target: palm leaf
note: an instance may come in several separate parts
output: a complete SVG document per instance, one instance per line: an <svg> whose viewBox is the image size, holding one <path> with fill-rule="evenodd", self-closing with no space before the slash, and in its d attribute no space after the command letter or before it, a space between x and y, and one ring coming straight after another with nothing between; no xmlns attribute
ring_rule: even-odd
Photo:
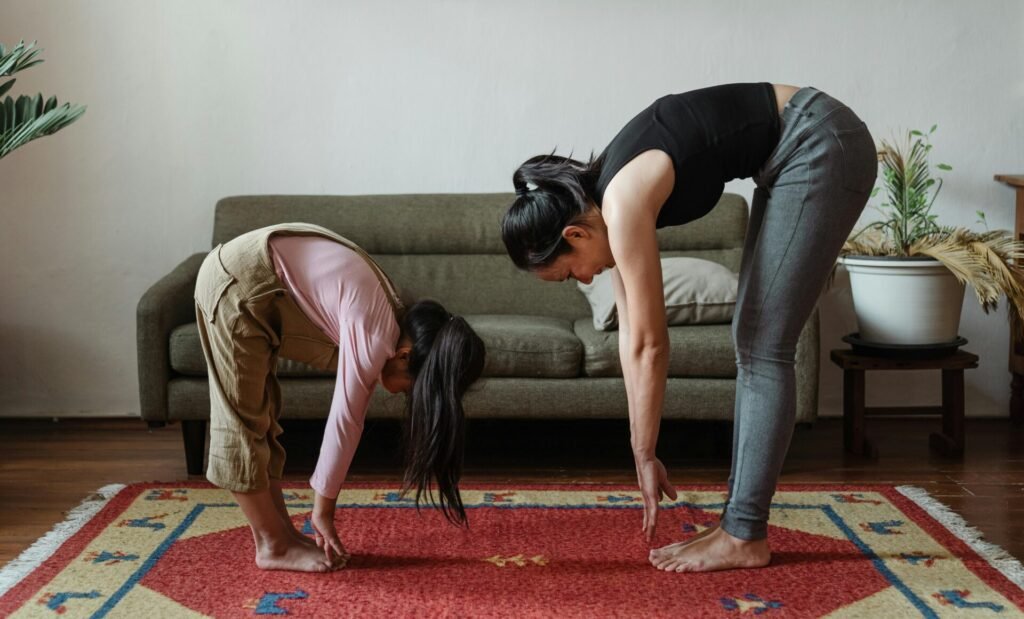
<svg viewBox="0 0 1024 619"><path fill-rule="evenodd" d="M16 99L10 96L0 100L0 158L31 141L54 133L78 119L86 110L85 106L67 103L60 105L54 95L44 101L43 94L32 96L22 95ZM12 75L42 62L42 58L37 58L42 49L36 47L35 41L27 45L22 41L9 51L0 43L0 77ZM0 96L4 95L13 85L16 80L12 79L0 84Z"/></svg>
<svg viewBox="0 0 1024 619"><path fill-rule="evenodd" d="M11 96L4 99L0 114L0 159L17 148L31 141L54 133L78 119L86 110L85 106L66 103L59 106L55 96L44 102L41 94L34 97L20 96L16 102Z"/></svg>
<svg viewBox="0 0 1024 619"><path fill-rule="evenodd" d="M1024 255L1024 243L1015 240L1009 231L996 231L979 235L972 243L972 248L986 259L993 284L997 287L1000 293L1005 295L1011 308L1010 314L1016 314L1018 320L1010 322L1014 328L1014 337L1018 339L1024 334L1024 268L1021 263L1021 259Z"/></svg>
<svg viewBox="0 0 1024 619"><path fill-rule="evenodd" d="M36 41L26 46L25 42L22 41L9 52L0 44L0 77L4 76L8 76L31 67L42 62L42 59L35 59L42 50L41 48L36 48Z"/></svg>
<svg viewBox="0 0 1024 619"><path fill-rule="evenodd" d="M909 253L912 257L917 255L930 257L944 264L961 283L974 285L978 283L984 284L980 275L983 269L984 264L977 255L956 238L942 235L933 235L919 239L911 247Z"/></svg>
<svg viewBox="0 0 1024 619"><path fill-rule="evenodd" d="M997 231L980 234L959 227L951 232L934 235L921 239L911 248L914 255L926 255L942 262L958 280L972 287L985 313L997 309L1000 298L1005 295L1016 314L1024 321L1024 271L1018 261L1024 254L1024 243L1017 241L1007 231ZM1016 331L1014 336L1018 337L1024 334Z"/></svg>

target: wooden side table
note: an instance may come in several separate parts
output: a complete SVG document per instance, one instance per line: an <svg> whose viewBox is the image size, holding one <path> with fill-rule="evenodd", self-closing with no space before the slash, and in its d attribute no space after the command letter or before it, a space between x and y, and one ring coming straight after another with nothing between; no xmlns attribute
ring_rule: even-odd
<svg viewBox="0 0 1024 619"><path fill-rule="evenodd" d="M1024 345L1014 342L1011 338L1009 354L1009 369L1012 375L1011 388L1010 413L1011 421L1015 424L1024 424ZM1016 196L1015 225L1015 239L1024 241L1024 175L995 175L995 180L1006 184L1015 190ZM1018 321L1015 313L1011 310L1011 321Z"/></svg>
<svg viewBox="0 0 1024 619"><path fill-rule="evenodd" d="M962 350L946 356L927 359L897 359L859 354L849 349L833 349L830 354L831 360L843 370L843 397L844 447L847 452L872 457L877 456L877 450L865 436L865 417L872 416L912 415L942 415L942 433L933 433L930 437L930 447L944 455L954 457L962 456L964 448L964 389L963 370L977 368L978 356ZM865 403L866 372L872 370L942 370L942 406L867 407Z"/></svg>

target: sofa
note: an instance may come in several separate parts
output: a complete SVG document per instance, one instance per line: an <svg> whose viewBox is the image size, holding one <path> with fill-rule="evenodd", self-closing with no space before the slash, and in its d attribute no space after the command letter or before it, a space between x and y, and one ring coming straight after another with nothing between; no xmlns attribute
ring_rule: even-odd
<svg viewBox="0 0 1024 619"><path fill-rule="evenodd" d="M513 198L512 193L336 196L265 195L226 197L216 204L212 240L213 247L252 229L284 222L309 222L335 230L366 249L395 281L406 301L427 297L440 301L451 311L464 315L488 347L484 377L465 397L466 414L471 418L625 418L628 413L617 348L617 332L594 330L589 304L574 282L546 283L516 269L507 256L499 232L500 217ZM193 294L197 273L205 253L196 253L182 262L145 292L137 307L137 335L141 417L152 426L180 422L189 474L202 474L209 406L208 381L196 326ZM671 355L663 415L668 419L731 420L733 413L736 368L730 328L728 324L670 326ZM662 256L690 256L714 261L738 271L747 220L747 205L741 196L726 193L709 215L688 225L657 232ZM283 400L282 418L325 418L335 385L333 374L282 359L278 368ZM816 312L802 333L797 350L797 424L816 420L819 327ZM404 395L392 395L378 388L370 403L368 417L401 417Z"/></svg>

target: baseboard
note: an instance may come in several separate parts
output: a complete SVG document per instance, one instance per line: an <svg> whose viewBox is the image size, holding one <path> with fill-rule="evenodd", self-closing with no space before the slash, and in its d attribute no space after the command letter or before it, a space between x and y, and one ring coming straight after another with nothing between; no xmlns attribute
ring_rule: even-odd
<svg viewBox="0 0 1024 619"><path fill-rule="evenodd" d="M141 419L140 415L137 411L123 412L97 411L75 411L45 412L23 411L12 411L0 410L0 418L7 419L120 419Z"/></svg>

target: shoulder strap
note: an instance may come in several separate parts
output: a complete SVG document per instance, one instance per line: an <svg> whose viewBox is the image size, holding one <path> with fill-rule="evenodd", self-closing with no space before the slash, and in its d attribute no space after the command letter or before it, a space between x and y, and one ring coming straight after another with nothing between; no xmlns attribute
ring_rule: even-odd
<svg viewBox="0 0 1024 619"><path fill-rule="evenodd" d="M355 251L368 265L375 274L386 294L397 319L400 319L405 308L398 293L397 288L389 277L370 255L354 242L328 229L312 224L300 223L274 225L267 229L267 239L274 235L316 235L325 237L335 241Z"/></svg>
<svg viewBox="0 0 1024 619"><path fill-rule="evenodd" d="M354 251L364 259L374 272L385 291L391 304L397 318L400 318L402 313L405 309L397 291L397 288L389 277L367 252L353 242L339 235L337 240Z"/></svg>

